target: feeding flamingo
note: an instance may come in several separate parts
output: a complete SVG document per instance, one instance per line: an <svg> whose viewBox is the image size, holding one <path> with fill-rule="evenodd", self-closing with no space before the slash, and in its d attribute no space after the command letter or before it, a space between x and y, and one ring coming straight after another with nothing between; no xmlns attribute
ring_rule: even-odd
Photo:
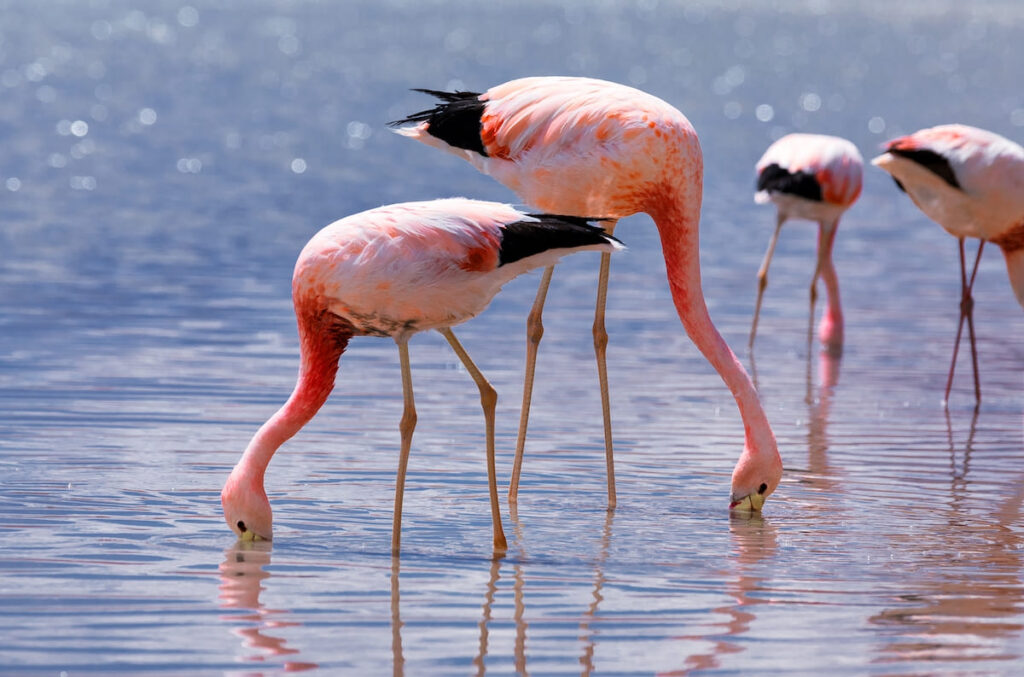
<svg viewBox="0 0 1024 677"><path fill-rule="evenodd" d="M225 519L231 528L244 540L271 539L272 512L264 487L264 472L277 449L313 418L333 389L339 359L353 335L392 337L399 349L405 407L400 426L401 442L394 509L392 552L398 554L406 467L416 420L407 341L414 333L436 328L448 341L479 388L486 424L486 450L495 550L506 550L497 495L494 449L495 393L449 328L481 313L504 284L530 269L551 265L566 253L583 250L614 251L622 246L603 230L581 218L525 213L505 204L456 198L385 206L343 218L322 229L304 247L295 266L292 289L300 340L301 364L297 383L288 401L258 430L227 480L221 495Z"/></svg>
<svg viewBox="0 0 1024 677"><path fill-rule="evenodd" d="M817 281L820 275L824 280L827 294L826 306L818 334L831 355L840 355L843 342L843 320L837 275L832 258L832 249L840 216L856 201L861 191L863 160L857 148L848 140L833 136L812 134L789 134L774 142L766 151L757 164L757 192L754 199L759 203L773 202L777 207L777 222L762 264L758 272L758 291L748 346L753 347L763 295L767 284L767 273L782 225L790 218L806 219L818 222L819 226L816 264L810 287L810 323L808 333L808 344L812 337L814 308L817 297Z"/></svg>
<svg viewBox="0 0 1024 677"><path fill-rule="evenodd" d="M733 472L731 507L758 510L781 480L782 465L773 433L750 378L712 323L701 290L698 237L702 189L703 162L698 136L684 114L655 96L615 83L576 77L530 77L507 82L482 93L421 90L440 99L436 107L395 122L399 133L462 157L518 194L524 201L547 211L566 214L597 215L611 220L605 227L611 233L618 218L646 211L658 226L673 301L688 335L724 380L736 400L745 428L745 447ZM610 257L602 255L593 333L603 408L609 508L616 503L606 359L607 336L604 321ZM545 272L527 323L527 364L520 427L509 494L510 501L516 501L531 396L536 352L543 331L541 315L552 272L550 266Z"/></svg>
<svg viewBox="0 0 1024 677"><path fill-rule="evenodd" d="M960 124L950 124L924 129L884 144L885 152L871 162L891 174L897 184L925 214L958 239L961 276L960 316L944 398L948 403L964 321L968 324L976 401L981 399L973 318L972 288L985 242L995 242L1003 250L1011 285L1018 301L1024 307L1024 148L1010 140L992 132ZM971 274L967 276L964 243L966 237L980 238L980 242Z"/></svg>

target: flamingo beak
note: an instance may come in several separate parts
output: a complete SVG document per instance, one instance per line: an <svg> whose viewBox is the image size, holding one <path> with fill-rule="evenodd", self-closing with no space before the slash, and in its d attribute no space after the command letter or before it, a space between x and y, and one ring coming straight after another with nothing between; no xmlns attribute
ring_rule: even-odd
<svg viewBox="0 0 1024 677"><path fill-rule="evenodd" d="M730 504L730 510L738 512L759 512L765 502L765 498L764 494L752 493L737 500L733 500Z"/></svg>

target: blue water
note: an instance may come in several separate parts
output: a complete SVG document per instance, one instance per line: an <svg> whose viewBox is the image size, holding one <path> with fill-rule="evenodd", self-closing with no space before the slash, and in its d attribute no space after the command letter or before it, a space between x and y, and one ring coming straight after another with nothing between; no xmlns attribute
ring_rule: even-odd
<svg viewBox="0 0 1024 677"><path fill-rule="evenodd" d="M991 674L1024 672L1024 422L1024 321L997 250L986 251L974 289L983 403L975 412L968 357L962 353L948 413L940 404L955 328L959 287L955 241L920 213L880 170L866 168L864 194L841 223L835 250L847 321L845 355L833 361L804 345L815 227L797 222L782 229L753 356L745 350L758 269L775 217L753 201L753 165L772 139L797 130L845 135L869 158L886 138L934 124L960 121L1024 139L1024 10L1014 2L809 2L637 3L303 2L10 2L0 2L0 674L145 674L689 674ZM407 484L401 559L389 556L391 514L402 400L397 354L390 340L355 339L342 361L336 391L316 419L278 453L266 478L277 527L272 547L241 548L221 519L218 491L251 435L290 393L298 362L289 277L299 249L316 230L337 218L382 203L456 195L515 202L510 192L462 162L389 133L385 123L429 104L413 87L482 89L524 74L596 76L642 87L684 110L701 136L706 166L701 256L711 317L756 377L787 471L760 519L730 519L726 509L730 473L742 444L742 427L729 392L685 336L669 298L656 232L647 216L625 218L615 232L631 247L613 262L608 321L619 506L606 512L602 432L590 337L597 256L581 253L557 269L549 298L518 515L501 502L511 552L493 562L477 390L440 335L418 335L411 345L419 417ZM457 329L469 352L498 390L498 481L508 483L518 416L524 324L538 276L511 282L484 315Z"/></svg>

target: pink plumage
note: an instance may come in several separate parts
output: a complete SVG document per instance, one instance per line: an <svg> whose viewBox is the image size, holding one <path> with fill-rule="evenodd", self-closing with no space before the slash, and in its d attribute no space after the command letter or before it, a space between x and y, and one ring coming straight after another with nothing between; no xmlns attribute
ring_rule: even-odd
<svg viewBox="0 0 1024 677"><path fill-rule="evenodd" d="M758 275L758 290L749 341L753 348L764 290L767 285L767 273L781 227L789 219L808 219L819 223L817 259L810 287L810 322L813 323L814 307L817 295L816 283L819 276L824 279L827 295L826 305L819 331L820 338L831 354L838 355L843 347L844 331L838 279L832 257L833 245L840 216L857 200L862 188L863 160L857 148L848 140L833 136L813 134L790 134L779 139L770 146L756 165L757 179L756 201L762 203L773 202L777 207L777 224ZM809 344L813 327L812 323L807 331Z"/></svg>
<svg viewBox="0 0 1024 677"><path fill-rule="evenodd" d="M783 472L776 441L749 377L713 325L701 291L698 236L702 190L703 162L698 136L684 114L654 95L615 83L576 77L531 77L506 82L483 93L426 91L442 101L435 108L417 113L394 124L409 124L398 132L461 157L517 193L527 203L554 213L601 216L614 220L606 226L610 232L616 219L639 212L649 213L659 229L673 301L688 334L723 379L735 397L744 422L745 446L733 474L732 505L758 509L777 486ZM610 408L605 360L607 340L604 316L609 259L603 255L593 333L604 415L609 506L615 504ZM551 271L546 270L528 323L527 366L521 422L509 498L515 501L528 417L536 351L543 330L540 319Z"/></svg>
<svg viewBox="0 0 1024 677"><path fill-rule="evenodd" d="M944 399L949 397L961 331L965 320L969 329L976 399L981 400L973 322L973 301L971 290L985 241L996 243L1003 251L1011 285L1019 303L1024 307L1024 147L993 132L961 124L951 124L928 128L888 142L884 147L886 152L871 161L892 175L897 184L925 214L958 239L962 283L960 319ZM981 239L972 274L967 275L964 246L966 236Z"/></svg>
<svg viewBox="0 0 1024 677"><path fill-rule="evenodd" d="M498 505L494 459L494 407L496 395L449 328L481 313L504 284L529 269L553 264L560 257L573 251L594 250L609 252L622 247L616 240L582 218L528 214L505 204L454 198L384 206L344 218L323 228L304 247L295 266L292 289L300 341L301 368L292 396L256 433L226 482L222 495L225 520L242 539L272 538L272 514L263 483L265 471L275 451L312 419L332 391L339 360L353 335L390 336L398 345L402 369L405 410L400 427L402 438L392 538L393 553L399 549L405 471L415 419L407 343L415 332L436 328L445 336L478 385L485 414L488 473L496 551L506 549Z"/></svg>

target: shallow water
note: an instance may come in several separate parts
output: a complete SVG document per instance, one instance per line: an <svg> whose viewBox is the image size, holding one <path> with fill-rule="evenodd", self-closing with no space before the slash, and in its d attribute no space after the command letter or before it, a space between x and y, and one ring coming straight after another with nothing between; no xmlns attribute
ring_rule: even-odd
<svg viewBox="0 0 1024 677"><path fill-rule="evenodd" d="M742 428L730 394L683 333L670 301L655 229L645 215L625 219L616 232L631 248L613 263L608 322L619 506L606 512L600 410L589 338L597 257L579 254L558 268L550 295L518 515L502 502L511 553L493 562L477 391L440 336L423 334L411 343L419 420L409 467L401 560L388 554L402 387L392 342L357 338L343 360L336 391L320 415L278 454L267 478L277 529L272 548L237 546L220 517L219 489L249 438L291 391L298 357L288 283L296 254L311 234L334 218L382 203L455 194L510 201L515 197L462 162L387 133L385 123L428 104L409 87L485 87L523 74L587 74L641 86L685 110L701 136L707 165L701 252L710 314L734 349L744 348L753 305L754 276L773 224L772 212L751 202L753 164L773 137L798 129L846 135L869 157L885 138L935 123L963 121L1022 140L1024 14L1016 3L861 3L658 3L354 3L249 2L243 12L220 2L92 2L0 3L0 567L0 674L441 674L928 673L987 674L1024 672L1024 431L1021 401L1024 321L995 248L983 259L975 294L983 404L974 411L969 361L962 352L949 411L940 404L957 316L956 242L920 214L880 171L867 169L864 196L843 220L835 247L847 320L846 353L837 361L805 347L813 225L788 224L776 252L755 354L737 350L754 373L785 459L786 477L760 518L730 518L726 509L731 468L742 444ZM524 321L538 276L510 283L486 313L457 332L498 391L499 480L508 482L518 414Z"/></svg>

